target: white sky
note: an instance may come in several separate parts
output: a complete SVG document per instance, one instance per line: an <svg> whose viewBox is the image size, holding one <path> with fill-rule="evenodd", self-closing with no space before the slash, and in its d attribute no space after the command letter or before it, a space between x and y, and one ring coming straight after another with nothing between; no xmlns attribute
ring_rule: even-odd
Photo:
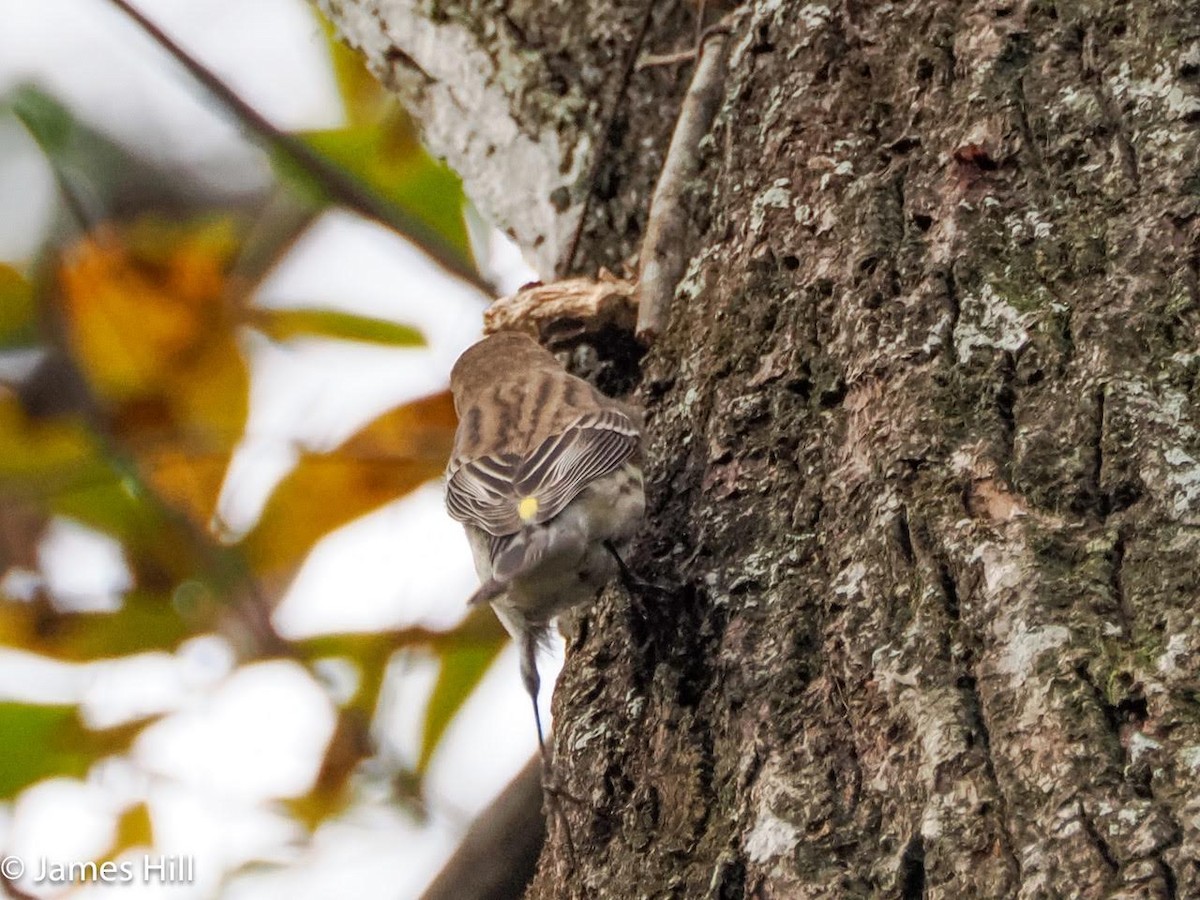
<svg viewBox="0 0 1200 900"><path fill-rule="evenodd" d="M238 668L221 639L202 636L177 651L98 665L61 665L13 651L0 651L0 699L82 703L91 721L105 725L153 712L172 713L142 733L129 760L106 760L82 782L58 780L37 785L0 812L0 854L66 862L88 860L108 846L114 814L136 799L150 803L158 852L194 855L196 883L177 887L121 885L120 897L254 898L417 897L468 824L535 750L534 727L511 647L505 651L450 729L429 773L429 817L420 822L386 800L380 786L363 786L376 800L361 804L305 841L270 802L306 789L334 724L328 690L296 664L276 661ZM248 340L253 380L250 424L222 496L222 516L234 529L246 527L294 456L293 446L330 447L388 407L444 387L452 361L477 336L484 302L473 290L451 281L391 233L344 213L325 215L264 285L261 303L331 305L416 325L427 338L428 349L403 350L312 341L289 347ZM0 0L0 95L22 81L37 80L96 126L174 163L236 163L248 185L266 177L265 163L163 54L104 0ZM464 538L442 509L441 486L434 483L328 536L307 561L277 613L277 626L288 636L419 623L443 628L458 620L475 581ZM276 125L290 129L339 125L340 107L318 27L302 0L141 0L139 6ZM0 260L21 261L32 255L52 209L53 186L47 169L21 128L0 116ZM69 522L57 522L43 550L44 568L75 607L106 608L128 584L118 547ZM437 667L431 658L413 653L395 664L376 725L392 758L412 760L420 741L416 731ZM491 274L507 290L533 277L514 250L492 235ZM227 871L250 860L276 861L222 882ZM544 662L544 684L551 685L559 660ZM70 895L89 898L101 890L88 888Z"/></svg>

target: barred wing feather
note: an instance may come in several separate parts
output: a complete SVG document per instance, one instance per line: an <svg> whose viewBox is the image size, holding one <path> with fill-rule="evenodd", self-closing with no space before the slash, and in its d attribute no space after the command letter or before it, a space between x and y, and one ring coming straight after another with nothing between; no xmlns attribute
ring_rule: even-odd
<svg viewBox="0 0 1200 900"><path fill-rule="evenodd" d="M447 505L452 518L478 526L495 537L518 532L523 525L516 509L523 498L534 497L538 503L534 524L548 521L564 509L586 485L615 471L635 452L639 438L638 430L625 414L613 408L582 417L564 431L548 437L524 459L515 455L487 456L467 461L451 473L448 484Z"/></svg>

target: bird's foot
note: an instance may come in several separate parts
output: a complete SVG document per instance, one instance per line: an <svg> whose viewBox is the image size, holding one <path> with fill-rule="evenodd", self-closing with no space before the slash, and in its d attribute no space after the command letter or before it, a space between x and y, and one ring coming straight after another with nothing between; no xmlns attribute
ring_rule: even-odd
<svg viewBox="0 0 1200 900"><path fill-rule="evenodd" d="M668 588L648 581L640 577L624 562L616 548L611 542L605 542L605 548L614 559L618 567L619 578L623 587L629 593L643 599L664 599L673 596L674 592Z"/></svg>

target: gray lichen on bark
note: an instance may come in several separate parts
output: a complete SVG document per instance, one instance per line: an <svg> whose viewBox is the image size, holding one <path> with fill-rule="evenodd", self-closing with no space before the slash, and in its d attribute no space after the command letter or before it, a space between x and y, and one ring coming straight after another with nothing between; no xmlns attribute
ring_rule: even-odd
<svg viewBox="0 0 1200 900"><path fill-rule="evenodd" d="M569 870L561 835L553 834L531 897L1200 897L1200 352L1200 6L1180 0L829 4L758 0L734 40L728 85L696 187L696 242L664 336L645 360L641 396L649 415L650 522L632 560L657 581L679 585L673 603L652 604L611 590L578 632L556 698L558 777L583 806L569 808L576 866ZM583 251L592 262L629 256L682 84L660 73L635 81ZM615 47L643 6L508 5L537 58L525 74L553 69L548 60L617 58ZM549 83L540 75L504 95L518 128L557 128L558 147L582 148L603 110L584 78L567 79L563 106L519 99ZM649 36L660 48L676 42L687 11L666 3ZM386 71L384 42L351 36ZM485 34L483 7L470 6L471 34ZM574 111L549 127L546 107ZM348 20L350 0L325 4Z"/></svg>
<svg viewBox="0 0 1200 900"><path fill-rule="evenodd" d="M622 69L644 13L644 7L577 2L569 3L389 0L318 0L318 5L335 23L341 36L364 55L373 72L403 100L420 123L427 146L460 174L469 195L482 212L514 238L534 267L546 277L552 277L578 224L590 183L593 159L614 110L618 122L624 122ZM632 243L625 241L622 248L626 256ZM650 98L660 113L667 109Z"/></svg>

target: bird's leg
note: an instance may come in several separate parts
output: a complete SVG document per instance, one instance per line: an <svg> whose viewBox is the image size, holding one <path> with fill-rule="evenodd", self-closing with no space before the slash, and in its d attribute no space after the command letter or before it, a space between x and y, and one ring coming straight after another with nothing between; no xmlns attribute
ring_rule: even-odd
<svg viewBox="0 0 1200 900"><path fill-rule="evenodd" d="M540 628L526 628L520 638L521 661L520 665L523 682L532 702L542 762L542 779L545 805L548 818L552 818L561 824L569 861L574 865L574 848L569 823L559 802L560 796L577 803L581 802L555 784L552 771L552 764L545 740L538 701L540 682L536 657L540 633Z"/></svg>

